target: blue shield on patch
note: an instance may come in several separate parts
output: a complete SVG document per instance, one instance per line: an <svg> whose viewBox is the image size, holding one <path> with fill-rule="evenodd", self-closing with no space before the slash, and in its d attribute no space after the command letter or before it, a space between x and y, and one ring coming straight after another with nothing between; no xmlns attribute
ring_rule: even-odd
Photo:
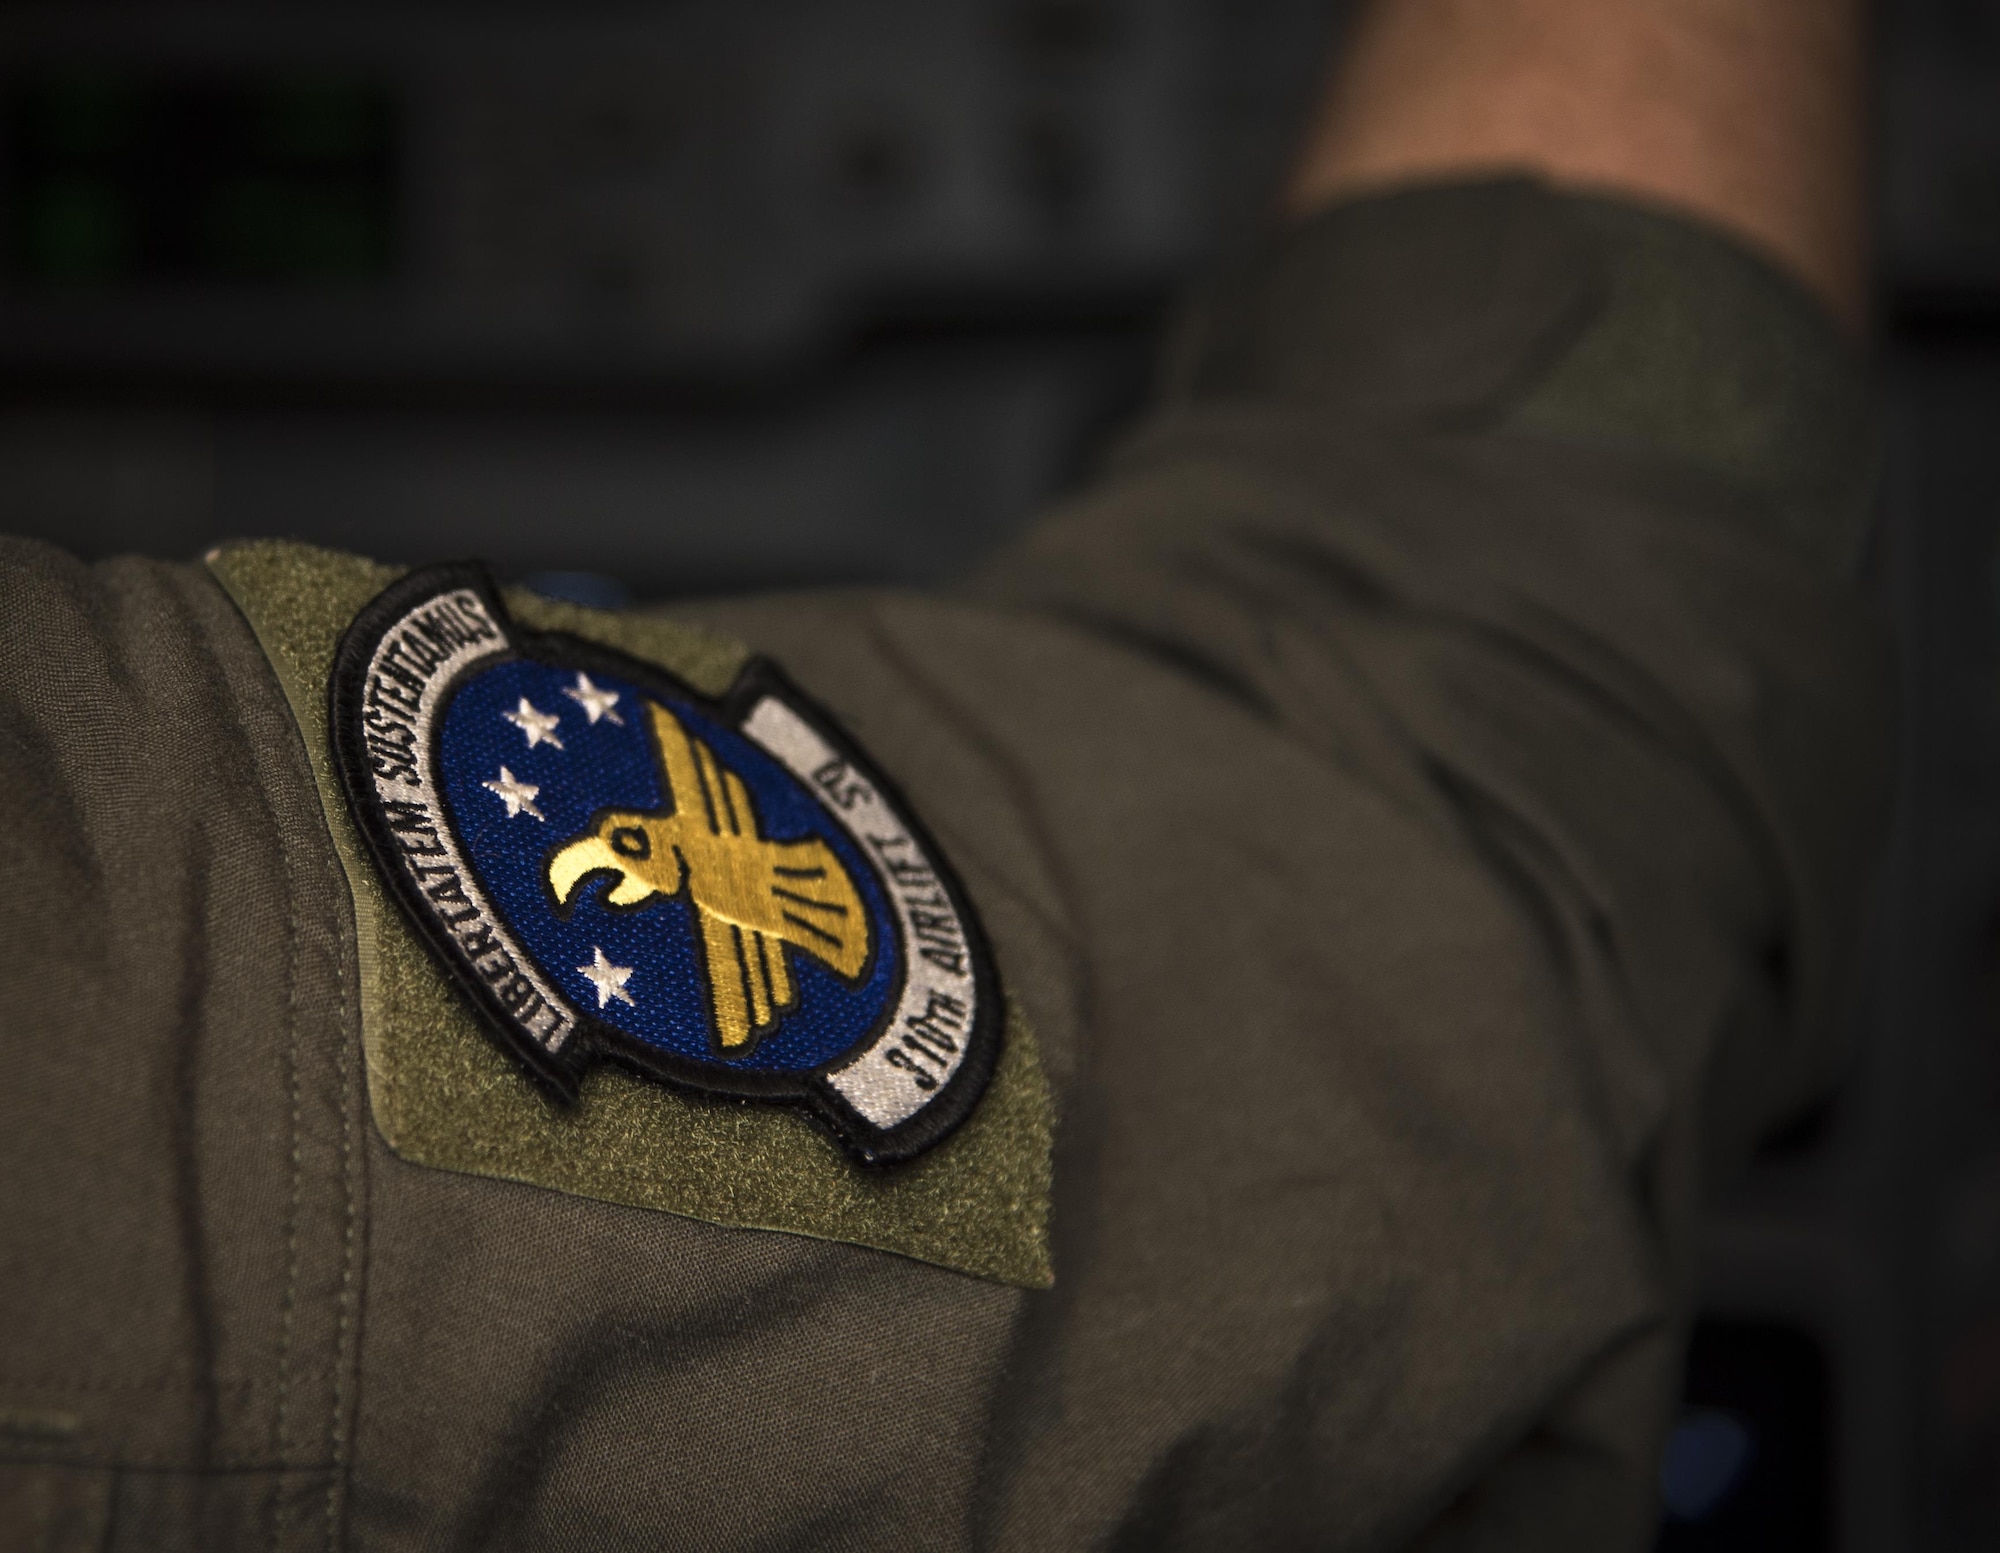
<svg viewBox="0 0 2000 1553"><path fill-rule="evenodd" d="M805 1072L830 1064L876 1030L900 981L900 951L888 903L868 861L819 799L769 753L681 700L648 693L629 680L517 657L470 676L455 689L438 729L438 758L446 810L472 866L515 934L579 1004L633 1038L665 1053L755 1071ZM721 964L704 965L704 934L689 885L623 906L608 901L619 880L609 867L582 875L567 901L558 901L549 883L549 862L608 812L659 814L710 829L700 767L689 792L670 792L652 729L652 708L663 708L724 774L738 777L751 802L742 847L816 839L832 852L861 905L776 898L799 943L764 937L763 960L783 953L793 996L741 1039L725 1047L711 981L771 978L753 942ZM816 947L843 948L857 937L867 946L862 969L850 977Z"/></svg>

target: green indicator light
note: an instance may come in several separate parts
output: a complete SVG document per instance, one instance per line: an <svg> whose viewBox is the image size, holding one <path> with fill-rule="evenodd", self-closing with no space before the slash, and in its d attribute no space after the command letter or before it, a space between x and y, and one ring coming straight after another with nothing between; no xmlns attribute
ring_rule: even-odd
<svg viewBox="0 0 2000 1553"><path fill-rule="evenodd" d="M274 156L302 161L344 161L366 156L380 148L383 128L380 98L377 93L338 83L303 82L263 94L257 119L261 149Z"/></svg>
<svg viewBox="0 0 2000 1553"><path fill-rule="evenodd" d="M229 181L216 191L210 227L216 269L246 275L337 278L369 275L382 267L386 233L368 189L362 186L293 181L276 178L246 178Z"/></svg>
<svg viewBox="0 0 2000 1553"><path fill-rule="evenodd" d="M50 280L77 282L115 279L130 263L134 222L118 188L96 179L65 177L47 180L31 194L25 222L31 269Z"/></svg>
<svg viewBox="0 0 2000 1553"><path fill-rule="evenodd" d="M81 74L54 78L30 96L29 131L40 150L64 158L91 158L118 153L131 143L140 116L134 92L123 82L114 76Z"/></svg>
<svg viewBox="0 0 2000 1553"><path fill-rule="evenodd" d="M127 80L109 73L63 72L20 81L5 110L10 133L0 136L9 164L0 183L10 202L2 228L8 259L19 273L51 283L353 285L390 276L397 252L397 113L390 93L362 82L295 74Z"/></svg>

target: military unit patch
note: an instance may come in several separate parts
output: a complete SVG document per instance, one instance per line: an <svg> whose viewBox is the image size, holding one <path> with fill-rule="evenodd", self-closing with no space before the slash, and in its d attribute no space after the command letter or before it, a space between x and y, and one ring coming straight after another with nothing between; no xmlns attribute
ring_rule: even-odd
<svg viewBox="0 0 2000 1553"><path fill-rule="evenodd" d="M360 830L405 912L508 1049L558 1095L573 1099L585 1068L601 1059L685 1088L807 1106L865 1161L905 1160L942 1139L973 1107L994 1065L1000 1009L990 957L964 894L913 816L858 750L769 663L753 659L721 701L712 701L655 668L580 639L519 629L479 569L440 566L390 585L350 625L335 661L329 703L334 760Z"/></svg>

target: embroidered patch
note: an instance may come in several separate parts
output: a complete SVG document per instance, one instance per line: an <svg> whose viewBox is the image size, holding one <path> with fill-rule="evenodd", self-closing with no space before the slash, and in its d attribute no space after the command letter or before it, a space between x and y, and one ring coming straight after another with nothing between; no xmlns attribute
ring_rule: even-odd
<svg viewBox="0 0 2000 1553"><path fill-rule="evenodd" d="M579 638L520 629L477 568L440 566L390 585L350 625L335 660L329 702L333 756L359 827L406 913L515 1057L558 1095L574 1099L583 1071L600 1060L689 1089L806 1106L866 1161L908 1160L948 1135L976 1103L994 1064L1000 1003L988 952L964 894L920 826L862 754L766 660L751 660L726 696L713 701L658 669Z"/></svg>

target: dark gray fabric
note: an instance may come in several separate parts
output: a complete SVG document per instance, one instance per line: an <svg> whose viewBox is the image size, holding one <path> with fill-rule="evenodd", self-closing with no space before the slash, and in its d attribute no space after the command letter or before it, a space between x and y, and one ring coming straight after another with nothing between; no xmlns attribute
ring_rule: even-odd
<svg viewBox="0 0 2000 1553"><path fill-rule="evenodd" d="M740 601L687 612L775 654L892 772L960 869L1039 1036L1058 1102L1053 1290L1019 1291L860 1248L709 1225L405 1164L356 1122L345 900L278 690L216 590L185 571L132 563L90 571L29 546L5 552L0 769L16 799L0 960L5 1109L0 1354L51 1388L0 1393L0 1499L95 1546L450 1548L1612 1548L1646 1543L1703 1183L1832 1071L1840 971L1883 805L1884 653L1848 582L1859 374L1787 283L1699 232L1639 237L1527 184L1410 193L1334 212L1222 281L1182 335L1174 396L1086 491L957 597L838 595ZM1760 321L1720 370L1713 347L1665 350L1602 424L1551 385L1661 328L1653 271L1679 277L1724 265L1727 308ZM1672 407L1726 368L1786 450L1721 459ZM104 1390L107 1377L174 1378L175 1390ZM1799 382L1797 362L1831 363L1841 384Z"/></svg>

